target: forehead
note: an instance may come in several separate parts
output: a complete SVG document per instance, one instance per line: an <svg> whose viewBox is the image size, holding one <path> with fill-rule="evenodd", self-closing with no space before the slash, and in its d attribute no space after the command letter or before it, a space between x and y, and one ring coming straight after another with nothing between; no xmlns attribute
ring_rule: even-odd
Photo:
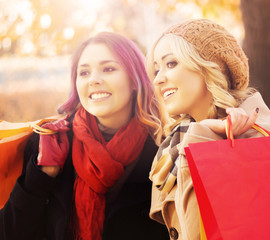
<svg viewBox="0 0 270 240"><path fill-rule="evenodd" d="M154 59L155 61L159 61L166 55L170 53L172 53L171 47L170 46L170 42L168 38L168 37L165 36L161 38L158 42L155 48L153 53Z"/></svg>
<svg viewBox="0 0 270 240"><path fill-rule="evenodd" d="M80 58L78 66L79 65L85 63L91 64L92 63L98 63L104 61L111 60L116 61L116 59L114 55L110 49L104 44L98 43L92 43L94 44L89 44L84 50Z"/></svg>

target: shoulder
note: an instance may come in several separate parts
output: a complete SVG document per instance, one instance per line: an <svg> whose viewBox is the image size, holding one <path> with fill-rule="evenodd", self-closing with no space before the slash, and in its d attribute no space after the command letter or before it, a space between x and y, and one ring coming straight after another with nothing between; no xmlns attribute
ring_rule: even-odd
<svg viewBox="0 0 270 240"><path fill-rule="evenodd" d="M158 149L158 147L155 143L151 136L149 135L148 135L146 140L142 151L140 157L152 158L151 162L152 161Z"/></svg>
<svg viewBox="0 0 270 240"><path fill-rule="evenodd" d="M130 179L137 179L136 181L139 179L145 182L145 181L150 182L148 176L149 178L149 173L151 169L152 164L158 148L153 140L150 135L148 135L142 151L139 157L135 162L134 168L131 174Z"/></svg>

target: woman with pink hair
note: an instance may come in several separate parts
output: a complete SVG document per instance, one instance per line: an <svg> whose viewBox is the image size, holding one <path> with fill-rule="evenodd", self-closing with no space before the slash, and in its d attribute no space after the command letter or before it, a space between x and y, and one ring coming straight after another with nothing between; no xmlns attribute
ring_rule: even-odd
<svg viewBox="0 0 270 240"><path fill-rule="evenodd" d="M70 117L42 126L49 129L55 130L58 134L42 136L33 135L28 142L25 153L23 173L19 178L12 192L9 200L1 212L0 238L5 240L16 239L50 239L54 240L79 239L87 240L124 239L166 239L167 231L162 225L150 220L149 215L151 192L151 182L148 177L152 162L157 149L153 137L160 139L156 132L160 126L158 117L153 117L159 115L150 81L147 76L144 65L144 57L132 41L118 34L105 32L96 35L83 43L73 55L71 73L71 92L69 100L59 108L59 113L66 113Z"/></svg>

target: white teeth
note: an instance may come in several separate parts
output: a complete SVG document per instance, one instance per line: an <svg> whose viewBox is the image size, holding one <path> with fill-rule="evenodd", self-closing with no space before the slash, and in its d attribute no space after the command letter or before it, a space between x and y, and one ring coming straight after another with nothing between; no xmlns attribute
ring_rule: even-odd
<svg viewBox="0 0 270 240"><path fill-rule="evenodd" d="M104 98L110 96L110 94L106 93L95 93L91 95L91 99L95 99L93 100L98 99Z"/></svg>
<svg viewBox="0 0 270 240"><path fill-rule="evenodd" d="M169 90L165 92L164 92L163 96L166 97L176 92L176 89L171 89Z"/></svg>

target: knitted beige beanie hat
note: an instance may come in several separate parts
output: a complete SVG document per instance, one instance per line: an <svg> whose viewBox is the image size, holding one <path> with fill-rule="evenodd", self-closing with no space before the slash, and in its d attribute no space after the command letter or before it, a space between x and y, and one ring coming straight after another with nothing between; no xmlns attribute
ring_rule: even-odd
<svg viewBox="0 0 270 240"><path fill-rule="evenodd" d="M173 26L167 29L163 34L164 35L171 33L175 35L180 36L193 45L203 59L217 63L220 66L221 70L230 81L230 88L235 89L244 89L248 86L249 80L249 71L248 60L245 54L242 49L239 45L236 40L226 29L219 25L209 20L205 19L201 19L197 20L190 20Z"/></svg>

